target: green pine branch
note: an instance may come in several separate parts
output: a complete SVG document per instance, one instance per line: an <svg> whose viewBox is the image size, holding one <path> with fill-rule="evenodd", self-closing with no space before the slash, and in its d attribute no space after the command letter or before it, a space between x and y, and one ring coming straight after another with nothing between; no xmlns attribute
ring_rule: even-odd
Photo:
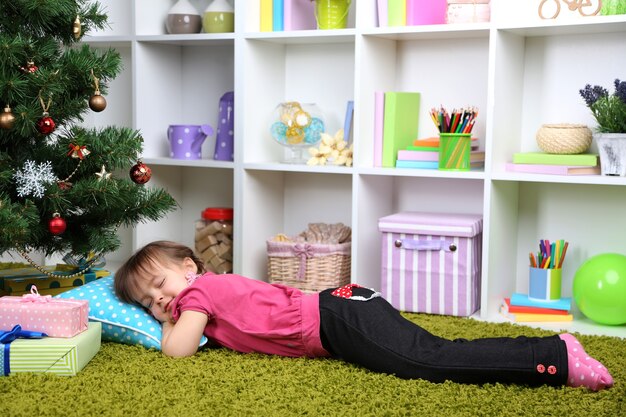
<svg viewBox="0 0 626 417"><path fill-rule="evenodd" d="M78 44L72 30L76 16L81 22L83 35L93 29L107 27L106 15L99 3L85 0L13 0L0 2L0 106L10 106L15 119L13 127L0 129L0 253L15 249L40 251L48 255L58 252L85 255L91 252L105 253L118 249L120 242L116 231L123 226L131 227L139 222L155 221L178 207L176 201L164 190L134 183L129 178L129 171L141 155L143 140L139 132L129 128L111 126L99 129L88 129L80 125L86 112L90 112L87 101L95 93L97 77L99 91L106 96L109 83L120 73L122 66L121 56L113 49L92 48L87 45ZM35 176L23 174L26 161L31 161L37 166L50 163L52 171L48 173L52 181L44 184L33 180L44 192L39 198L31 185L17 191L18 178L23 183ZM37 131L37 122L43 115L45 108L56 124L56 130L49 136ZM68 226L63 234L55 236L49 231L49 222L57 212ZM83 152L82 159L73 157L76 145ZM98 177L103 168L110 176Z"/></svg>

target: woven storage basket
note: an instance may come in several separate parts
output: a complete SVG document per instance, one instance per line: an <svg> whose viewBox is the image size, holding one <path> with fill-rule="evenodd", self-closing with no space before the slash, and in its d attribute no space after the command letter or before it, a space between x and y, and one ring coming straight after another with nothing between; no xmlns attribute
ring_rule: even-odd
<svg viewBox="0 0 626 417"><path fill-rule="evenodd" d="M343 286L350 283L351 276L351 242L336 244L319 244L300 242L280 242L267 240L268 264L268 275L270 283L278 283L297 288L305 292L317 292L327 288Z"/></svg>
<svg viewBox="0 0 626 417"><path fill-rule="evenodd" d="M546 153L557 154L577 154L585 152L590 146L592 142L592 132L586 125L576 124L544 124L537 132L536 138L539 148Z"/></svg>

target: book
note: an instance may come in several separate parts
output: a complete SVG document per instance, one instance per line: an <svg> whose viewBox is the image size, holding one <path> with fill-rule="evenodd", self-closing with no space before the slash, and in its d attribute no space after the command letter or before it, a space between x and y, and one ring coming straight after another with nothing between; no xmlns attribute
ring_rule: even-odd
<svg viewBox="0 0 626 417"><path fill-rule="evenodd" d="M396 160L396 168L426 169L438 169L439 165L439 161L416 161ZM484 161L476 161L474 162L470 162L470 168L473 169L480 168L484 166Z"/></svg>
<svg viewBox="0 0 626 417"><path fill-rule="evenodd" d="M438 161L414 161L396 160L396 168L402 168L423 169L438 169Z"/></svg>
<svg viewBox="0 0 626 417"><path fill-rule="evenodd" d="M387 21L389 26L406 26L406 0L387 0L387 13L388 17Z"/></svg>
<svg viewBox="0 0 626 417"><path fill-rule="evenodd" d="M406 150L415 151L433 152L437 152L438 154L439 148L439 147L418 146L410 145L411 146L407 146Z"/></svg>
<svg viewBox="0 0 626 417"><path fill-rule="evenodd" d="M515 322L556 322L573 321L573 315L571 314L560 315L548 314L524 313L505 313L501 310L501 314L502 314L509 319Z"/></svg>
<svg viewBox="0 0 626 417"><path fill-rule="evenodd" d="M415 139L412 146L430 147L434 147L438 148L440 139L439 137L428 137L430 138ZM474 142L478 140L478 138L472 136L471 141ZM473 144L472 144L472 146L478 146Z"/></svg>
<svg viewBox="0 0 626 417"><path fill-rule="evenodd" d="M399 150L397 159L404 161L438 161L438 150L432 151L410 150Z"/></svg>
<svg viewBox="0 0 626 417"><path fill-rule="evenodd" d="M398 150L398 160L413 161L438 161L439 154L438 150L433 151L411 150ZM484 151L472 151L470 157L470 162L484 161L485 154Z"/></svg>
<svg viewBox="0 0 626 417"><path fill-rule="evenodd" d="M284 31L284 0L273 0L272 15L272 27L273 31Z"/></svg>
<svg viewBox="0 0 626 417"><path fill-rule="evenodd" d="M272 20L273 12L273 0L260 0L260 32L271 32L273 29L273 18Z"/></svg>
<svg viewBox="0 0 626 417"><path fill-rule="evenodd" d="M381 167L382 165L383 132L384 121L384 92L380 91L375 92L374 105L374 144L373 167Z"/></svg>
<svg viewBox="0 0 626 417"><path fill-rule="evenodd" d="M538 174L557 175L600 175L601 170L599 165L593 166L583 166L561 165L539 164L518 164L510 162L505 167L506 171L513 172Z"/></svg>
<svg viewBox="0 0 626 417"><path fill-rule="evenodd" d="M571 307L571 298L568 297L553 301L547 301L532 299L527 296L529 295L518 293L513 293L510 299L510 304L516 306L521 306L538 307L556 309L569 311Z"/></svg>
<svg viewBox="0 0 626 417"><path fill-rule="evenodd" d="M382 165L384 167L394 167L397 157L398 150L403 149L412 144L413 140L417 135L419 114L420 98L420 93L416 92L386 92L384 102Z"/></svg>
<svg viewBox="0 0 626 417"><path fill-rule="evenodd" d="M513 163L518 164L534 164L580 166L598 166L598 154L551 154L539 152L520 152L513 154Z"/></svg>
<svg viewBox="0 0 626 417"><path fill-rule="evenodd" d="M386 27L388 24L387 2L387 0L377 0L377 10L378 26L381 27Z"/></svg>
<svg viewBox="0 0 626 417"><path fill-rule="evenodd" d="M346 108L346 112L344 120L344 140L348 143L352 142L353 130L353 124L354 104L354 100L348 100Z"/></svg>
<svg viewBox="0 0 626 417"><path fill-rule="evenodd" d="M315 2L308 0L284 0L284 31L301 30L312 30L317 29L317 22L315 16Z"/></svg>
<svg viewBox="0 0 626 417"><path fill-rule="evenodd" d="M504 298L501 305L500 310L501 312L510 313L542 314L565 315L569 314L567 310L563 310L548 308L510 305L510 298Z"/></svg>
<svg viewBox="0 0 626 417"><path fill-rule="evenodd" d="M406 0L406 25L419 25L442 24L446 24L447 0Z"/></svg>

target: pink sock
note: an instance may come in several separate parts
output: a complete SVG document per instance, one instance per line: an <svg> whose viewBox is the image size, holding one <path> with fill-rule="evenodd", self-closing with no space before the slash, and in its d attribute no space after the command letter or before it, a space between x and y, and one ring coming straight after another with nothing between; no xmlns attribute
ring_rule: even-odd
<svg viewBox="0 0 626 417"><path fill-rule="evenodd" d="M569 371L567 385L575 387L584 386L594 391L613 386L613 379L607 369L598 361L587 354L578 340L572 334L562 334L558 336L566 343L568 355L568 365Z"/></svg>

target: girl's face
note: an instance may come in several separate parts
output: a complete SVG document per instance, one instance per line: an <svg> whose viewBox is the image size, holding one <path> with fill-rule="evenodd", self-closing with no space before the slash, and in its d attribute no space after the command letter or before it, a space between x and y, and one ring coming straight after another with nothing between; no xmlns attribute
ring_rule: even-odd
<svg viewBox="0 0 626 417"><path fill-rule="evenodd" d="M173 301L180 292L188 286L186 276L188 273L197 274L197 267L191 258L186 258L182 263L178 264L170 262L162 262L154 261L147 275L138 278L137 286L138 290L135 299L143 306L160 322L173 322L172 315Z"/></svg>

